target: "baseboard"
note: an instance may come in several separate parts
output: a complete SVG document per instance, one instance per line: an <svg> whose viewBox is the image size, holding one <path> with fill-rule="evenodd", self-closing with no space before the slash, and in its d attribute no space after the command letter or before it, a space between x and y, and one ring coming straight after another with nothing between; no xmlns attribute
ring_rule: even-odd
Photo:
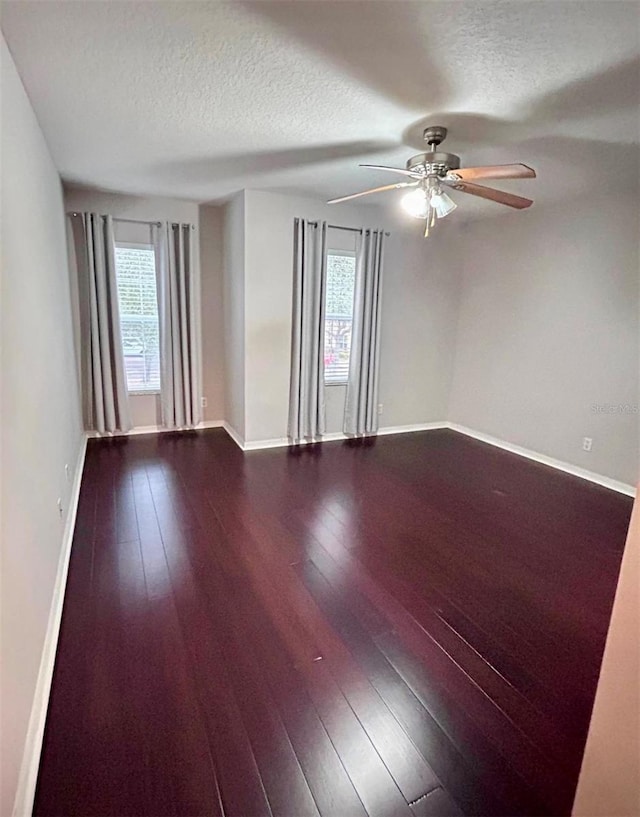
<svg viewBox="0 0 640 817"><path fill-rule="evenodd" d="M437 421L435 422L398 426L380 428L377 435L399 434L410 433L420 431L435 430L447 428L448 426L445 421Z"/></svg>
<svg viewBox="0 0 640 817"><path fill-rule="evenodd" d="M64 529L54 588L44 643L23 753L12 817L29 817L32 813L45 725L58 641L72 543L75 525L88 436L84 434L78 456L70 494L68 511Z"/></svg>
<svg viewBox="0 0 640 817"><path fill-rule="evenodd" d="M245 447L245 443L243 438L235 428L225 421L222 424L222 426L227 433L238 446L242 451L247 450Z"/></svg>
<svg viewBox="0 0 640 817"><path fill-rule="evenodd" d="M587 470L520 446L511 443L454 423L447 423L446 427L457 432L499 448L564 472L599 485L615 491L632 497L636 497L636 490L634 486Z"/></svg>
<svg viewBox="0 0 640 817"><path fill-rule="evenodd" d="M377 436L408 433L421 431L447 428L446 422L431 422L427 423L399 426L379 428ZM290 440L286 437L282 437L252 441L248 441L240 443L239 439L234 438L238 445L245 451L259 450L266 449L284 447L291 445ZM331 432L323 435L322 438L315 441L302 441L299 445L306 445L312 442L321 443L349 439L348 435L341 432Z"/></svg>
<svg viewBox="0 0 640 817"><path fill-rule="evenodd" d="M216 420L214 421L202 421L192 428L176 429L170 429L163 426L153 425L135 427L127 431L122 431L102 434L98 432L91 430L87 432L88 437L93 438L105 438L125 436L133 436L149 434L168 433L184 430L195 430L211 428L219 428L224 426L223 420Z"/></svg>

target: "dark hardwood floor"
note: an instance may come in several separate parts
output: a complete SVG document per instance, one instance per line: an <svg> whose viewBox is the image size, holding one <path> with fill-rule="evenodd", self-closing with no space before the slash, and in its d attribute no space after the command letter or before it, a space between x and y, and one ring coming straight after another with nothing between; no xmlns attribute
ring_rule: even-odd
<svg viewBox="0 0 640 817"><path fill-rule="evenodd" d="M446 430L379 438L369 444L343 443L242 453L222 430L89 441L34 813L38 815L153 815L445 817L452 815L569 815L578 775L632 500Z"/></svg>

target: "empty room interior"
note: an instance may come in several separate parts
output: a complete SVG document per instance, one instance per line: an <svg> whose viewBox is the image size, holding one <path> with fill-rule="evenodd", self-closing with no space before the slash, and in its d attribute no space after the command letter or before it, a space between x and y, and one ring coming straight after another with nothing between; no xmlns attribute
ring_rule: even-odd
<svg viewBox="0 0 640 817"><path fill-rule="evenodd" d="M256 0L1 0L2 284L1 816L18 817L636 817L640 814L640 508L633 506L640 473L640 3L635 0Z"/></svg>

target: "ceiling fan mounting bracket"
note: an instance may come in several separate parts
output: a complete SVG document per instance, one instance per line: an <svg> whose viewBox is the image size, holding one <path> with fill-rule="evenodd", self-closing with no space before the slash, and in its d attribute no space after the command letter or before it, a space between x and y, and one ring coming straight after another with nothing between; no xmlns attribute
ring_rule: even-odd
<svg viewBox="0 0 640 817"><path fill-rule="evenodd" d="M426 143L431 146L433 145L438 146L447 137L447 128L442 126L432 126L425 129L423 133L423 137Z"/></svg>

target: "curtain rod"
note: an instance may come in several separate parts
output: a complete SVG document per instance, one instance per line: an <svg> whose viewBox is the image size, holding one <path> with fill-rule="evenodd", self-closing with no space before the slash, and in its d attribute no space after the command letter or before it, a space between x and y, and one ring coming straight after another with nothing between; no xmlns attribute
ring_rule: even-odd
<svg viewBox="0 0 640 817"><path fill-rule="evenodd" d="M362 233L366 229L375 229L373 228L357 228L341 226L342 225L327 224L327 227L331 229L337 229L342 230ZM317 226L321 222L315 221L308 221L307 223ZM389 237L390 233L385 230L384 235Z"/></svg>
<svg viewBox="0 0 640 817"><path fill-rule="evenodd" d="M145 224L149 226L158 226L158 227L162 226L162 221L150 221L134 219L118 218L113 217L113 221L117 222L126 223L132 223Z"/></svg>
<svg viewBox="0 0 640 817"><path fill-rule="evenodd" d="M151 221L134 219L120 218L113 217L113 221L118 222L130 223L143 224L149 226L162 226L162 221ZM81 215L77 212L72 212L68 214L74 217ZM191 229L195 229L195 225L190 224ZM175 222L176 224L179 222Z"/></svg>

